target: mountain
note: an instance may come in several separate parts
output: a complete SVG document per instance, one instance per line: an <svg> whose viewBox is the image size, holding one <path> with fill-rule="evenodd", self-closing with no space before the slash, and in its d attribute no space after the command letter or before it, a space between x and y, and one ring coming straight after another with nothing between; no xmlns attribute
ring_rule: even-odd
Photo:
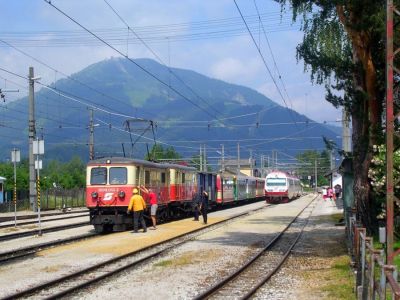
<svg viewBox="0 0 400 300"><path fill-rule="evenodd" d="M153 146L153 137L165 146L171 145L184 156L192 156L199 148L201 143L207 144L209 156L214 156L224 143L226 156L236 156L238 139L241 145L241 157L248 157L250 149L256 154L267 154L276 149L289 157L308 149L320 149L324 147L322 136L337 141L337 134L324 125L319 124L292 110L283 107L256 91L249 88L210 78L190 70L172 68L173 74L165 67L150 59L135 59L140 68L124 58L112 58L94 64L71 76L74 80L63 78L52 84L53 89L43 88L35 93L36 128L38 136L44 135L45 143L46 157L67 160L74 155L80 155L84 160L88 160L89 120L90 111L87 106L94 106L95 151L97 156L131 154L136 157L143 158L147 147ZM28 100L26 97L13 102L3 104L0 109L1 141L0 157L6 161L13 146L21 148L23 157L27 154L28 144ZM153 131L148 122L135 120L129 122L130 134L126 132L126 121L135 117L153 121ZM177 93L170 89L142 69L147 70L160 80L171 86ZM12 121L17 122L20 126L12 126Z"/></svg>

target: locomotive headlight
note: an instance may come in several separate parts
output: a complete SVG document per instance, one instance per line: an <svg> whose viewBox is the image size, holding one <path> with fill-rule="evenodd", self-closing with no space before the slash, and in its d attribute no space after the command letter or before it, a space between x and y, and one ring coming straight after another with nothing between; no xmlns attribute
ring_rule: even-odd
<svg viewBox="0 0 400 300"><path fill-rule="evenodd" d="M125 196L125 192L123 191L119 191L118 194L119 198L124 198Z"/></svg>
<svg viewBox="0 0 400 300"><path fill-rule="evenodd" d="M92 192L91 194L92 198L98 198L98 193L96 192Z"/></svg>

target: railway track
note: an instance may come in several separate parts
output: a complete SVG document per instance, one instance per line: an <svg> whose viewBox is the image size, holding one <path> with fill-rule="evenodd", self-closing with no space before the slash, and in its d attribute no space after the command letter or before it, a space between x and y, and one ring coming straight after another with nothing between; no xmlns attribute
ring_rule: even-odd
<svg viewBox="0 0 400 300"><path fill-rule="evenodd" d="M232 273L195 297L194 299L248 299L256 293L259 288L268 282L271 278L280 268L288 258L293 248L296 244L301 236L312 212L315 205L311 207L317 197L315 197L285 228L283 231L278 234L270 241L266 242L266 245L255 255L243 265Z"/></svg>
<svg viewBox="0 0 400 300"><path fill-rule="evenodd" d="M236 215L228 219L220 221L206 227L200 228L188 233L183 234L167 240L111 259L81 270L67 275L38 285L7 296L1 299L23 299L27 298L34 299L58 299L64 296L69 295L76 291L87 287L104 279L128 269L149 261L164 254L178 246L188 242L205 233L214 230L237 220L273 206L267 206Z"/></svg>
<svg viewBox="0 0 400 300"><path fill-rule="evenodd" d="M42 215L42 217L54 216L70 214L78 214L82 213L82 214L86 213L86 215L89 211L87 210L83 210L85 211L77 211L61 212L47 213L43 212ZM17 216L18 220L24 220L37 218L37 215L35 214L32 214L28 215L19 215ZM14 216L0 216L0 223L11 221L14 221Z"/></svg>
<svg viewBox="0 0 400 300"><path fill-rule="evenodd" d="M89 215L86 211L84 214L80 215L72 216L68 216L60 218L48 219L41 219L41 223L43 223L53 221L57 221L70 219L84 217L86 216L89 217ZM39 221L36 220L35 221L19 222L18 221L17 226L21 226L35 224ZM13 223L9 223L11 224L0 224L0 229L15 227L15 224Z"/></svg>
<svg viewBox="0 0 400 300"><path fill-rule="evenodd" d="M46 233L64 230L67 229L85 226L90 225L89 221L86 221L82 222L76 223L44 228L42 228L41 231L42 233ZM36 230L27 231L16 233L1 235L0 236L0 242L5 241L11 240L24 237L30 236L34 236L39 234L39 229L34 229Z"/></svg>
<svg viewBox="0 0 400 300"><path fill-rule="evenodd" d="M90 233L82 235L58 240L52 242L42 243L32 246L30 246L10 251L6 252L0 253L0 264L9 262L13 260L33 255L42 250L51 248L57 246L66 244L98 236L98 234L94 233Z"/></svg>

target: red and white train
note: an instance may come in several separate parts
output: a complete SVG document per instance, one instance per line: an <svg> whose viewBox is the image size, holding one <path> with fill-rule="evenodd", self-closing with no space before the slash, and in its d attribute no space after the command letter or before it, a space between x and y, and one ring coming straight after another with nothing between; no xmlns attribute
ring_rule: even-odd
<svg viewBox="0 0 400 300"><path fill-rule="evenodd" d="M290 201L302 195L302 188L300 180L296 177L284 172L278 171L274 171L269 173L266 177L265 184L265 191L266 201L269 203L281 203Z"/></svg>
<svg viewBox="0 0 400 300"><path fill-rule="evenodd" d="M91 160L87 166L86 206L90 209L90 221L94 226L97 232L126 230L132 226L132 217L126 214L133 188L145 187L147 189L151 188L158 195L158 219L169 219L175 216L187 215L192 209L192 198L195 193L205 190L208 192L210 206L223 205L229 203L242 202L249 199L264 199L264 188L265 180L261 178L242 176L235 176L227 174L217 174L209 172L199 172L194 168L182 165L159 163L136 159L116 157ZM147 203L149 198L142 188L141 193Z"/></svg>

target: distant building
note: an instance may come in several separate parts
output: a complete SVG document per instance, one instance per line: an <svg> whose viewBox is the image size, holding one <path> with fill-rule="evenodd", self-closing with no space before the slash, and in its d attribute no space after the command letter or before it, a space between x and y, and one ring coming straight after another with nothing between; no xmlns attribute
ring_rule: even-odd
<svg viewBox="0 0 400 300"><path fill-rule="evenodd" d="M342 176L339 172L339 170L337 167L326 174L325 175L326 178L328 178L330 186L333 187L338 184L342 187L343 187L343 183Z"/></svg>
<svg viewBox="0 0 400 300"><path fill-rule="evenodd" d="M239 173L240 173L247 176L260 176L260 172L256 167L256 160L251 158L247 159L240 159L239 161L236 159L228 159L224 160L223 165L221 160L218 162L221 167L220 169L222 172L226 172L234 175L238 173L238 167L239 169Z"/></svg>

